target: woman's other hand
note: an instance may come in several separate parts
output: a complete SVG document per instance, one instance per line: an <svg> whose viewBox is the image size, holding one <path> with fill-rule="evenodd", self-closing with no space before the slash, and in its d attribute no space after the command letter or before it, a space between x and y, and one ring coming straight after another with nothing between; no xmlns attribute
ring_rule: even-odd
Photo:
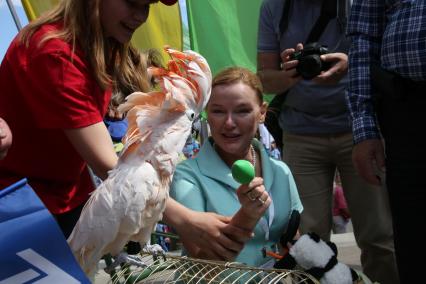
<svg viewBox="0 0 426 284"><path fill-rule="evenodd" d="M198 258L223 260L230 261L234 260L239 253L243 248L246 241L250 239L252 233L229 223L231 218L208 212L199 212L193 211L190 223L182 227L179 233L181 240L189 255Z"/></svg>
<svg viewBox="0 0 426 284"><path fill-rule="evenodd" d="M243 229L230 223L231 218L208 212L200 212L192 210L175 201L175 200L169 197L164 215L164 221L175 229L189 255L189 256L201 258L223 260L233 260L244 247L244 243L248 241L253 235L252 231Z"/></svg>

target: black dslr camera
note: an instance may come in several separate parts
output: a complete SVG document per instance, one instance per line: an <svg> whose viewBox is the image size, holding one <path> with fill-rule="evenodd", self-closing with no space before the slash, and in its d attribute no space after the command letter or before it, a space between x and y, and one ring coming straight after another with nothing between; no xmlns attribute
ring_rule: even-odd
<svg viewBox="0 0 426 284"><path fill-rule="evenodd" d="M327 71L331 66L330 62L325 62L321 61L320 56L328 53L327 47L320 44L316 42L313 43L310 43L304 46L304 49L297 51L290 56L290 60L298 60L299 62L296 68L296 70L304 79L309 80L315 77L321 73L321 71Z"/></svg>

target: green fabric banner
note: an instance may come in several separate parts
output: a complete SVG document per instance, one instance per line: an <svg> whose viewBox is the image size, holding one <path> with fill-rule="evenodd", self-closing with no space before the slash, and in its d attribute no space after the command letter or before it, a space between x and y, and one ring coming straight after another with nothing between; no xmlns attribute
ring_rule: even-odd
<svg viewBox="0 0 426 284"><path fill-rule="evenodd" d="M262 0L187 0L188 19L191 48L204 56L208 61L214 75L215 73L226 67L238 65L256 71L257 36L258 26L259 11Z"/></svg>

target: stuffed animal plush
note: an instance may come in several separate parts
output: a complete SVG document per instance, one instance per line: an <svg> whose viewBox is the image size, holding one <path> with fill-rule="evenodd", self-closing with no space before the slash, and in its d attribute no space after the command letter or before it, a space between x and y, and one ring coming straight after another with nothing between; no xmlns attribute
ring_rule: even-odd
<svg viewBox="0 0 426 284"><path fill-rule="evenodd" d="M320 281L321 284L351 284L359 280L358 274L352 269L337 260L337 248L335 244L331 242L325 242L319 238L319 236L314 233L309 233L304 235L303 235L291 245L289 245L289 253L276 263L275 268L294 269L297 265Z"/></svg>

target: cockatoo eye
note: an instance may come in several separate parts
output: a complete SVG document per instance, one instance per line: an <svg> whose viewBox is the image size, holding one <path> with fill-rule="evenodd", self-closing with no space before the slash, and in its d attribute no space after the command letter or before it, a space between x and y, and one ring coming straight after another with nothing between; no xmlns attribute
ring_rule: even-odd
<svg viewBox="0 0 426 284"><path fill-rule="evenodd" d="M188 110L185 112L189 120L192 121L195 119L195 114L192 110Z"/></svg>

